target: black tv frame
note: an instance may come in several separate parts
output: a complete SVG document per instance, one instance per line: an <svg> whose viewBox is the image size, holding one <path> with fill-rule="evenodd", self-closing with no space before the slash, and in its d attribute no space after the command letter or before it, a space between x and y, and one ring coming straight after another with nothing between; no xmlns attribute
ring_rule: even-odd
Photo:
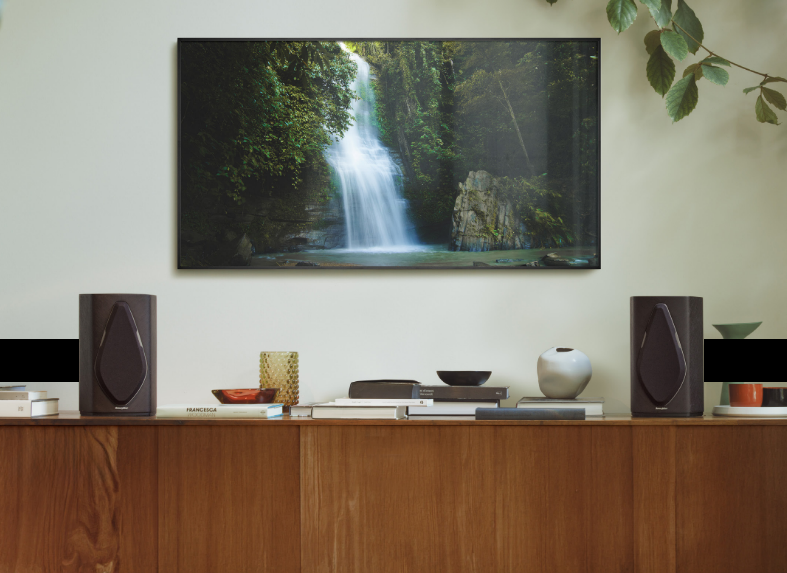
<svg viewBox="0 0 787 573"><path fill-rule="evenodd" d="M599 57L596 82L598 87L597 110L598 121L596 127L598 144L597 193L596 208L597 217L596 226L598 235L596 243L598 265L578 267L545 266L533 267L509 266L472 266L436 266L432 267L414 266L367 266L361 265L341 267L304 266L286 267L262 266L258 267L246 266L231 266L189 267L181 265L182 242L181 231L182 156L181 135L181 45L186 42L253 42L276 41L302 41L327 42L340 41L336 38L304 38L284 37L280 38L177 38L177 121L178 127L177 142L177 270L211 270L238 269L270 271L301 271L314 272L368 270L418 270L423 272L452 270L493 271L579 271L598 270L602 269L601 180L602 154L601 123L601 97L602 93L601 78L601 37L529 38L459 38L455 37L437 38L344 38L340 40L353 42L390 41L459 41L478 42L489 41L576 42L596 42Z"/></svg>

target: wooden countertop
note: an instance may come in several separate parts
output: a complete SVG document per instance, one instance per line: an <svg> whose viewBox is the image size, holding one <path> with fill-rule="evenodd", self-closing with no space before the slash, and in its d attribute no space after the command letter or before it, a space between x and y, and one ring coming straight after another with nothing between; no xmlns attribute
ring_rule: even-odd
<svg viewBox="0 0 787 573"><path fill-rule="evenodd" d="M209 425L226 426L249 425L327 426L345 425L422 426L508 426L525 425L566 426L570 425L593 426L756 426L787 425L787 418L742 418L720 417L709 415L691 418L639 418L626 414L613 414L600 418L592 418L581 421L552 420L546 421L480 421L469 419L443 419L367 420L314 420L308 417L291 417L287 415L278 418L253 420L247 419L163 418L135 416L81 416L78 411L63 411L56 416L29 418L0 418L0 426L51 426L55 425L80 426L85 425L108 426Z"/></svg>

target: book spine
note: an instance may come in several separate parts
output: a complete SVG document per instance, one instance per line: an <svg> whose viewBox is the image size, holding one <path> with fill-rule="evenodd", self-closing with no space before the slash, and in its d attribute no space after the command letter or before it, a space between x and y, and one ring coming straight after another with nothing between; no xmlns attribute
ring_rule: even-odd
<svg viewBox="0 0 787 573"><path fill-rule="evenodd" d="M59 399L55 398L51 399L44 399L32 400L31 405L31 417L56 415L58 412Z"/></svg>
<svg viewBox="0 0 787 573"><path fill-rule="evenodd" d="M436 401L487 401L507 399L509 396L509 389L497 387L469 387L447 386L420 386L418 398L428 399L432 399Z"/></svg>
<svg viewBox="0 0 787 573"><path fill-rule="evenodd" d="M419 384L375 382L355 381L350 384L348 395L350 399L419 399L418 388Z"/></svg>
<svg viewBox="0 0 787 573"><path fill-rule="evenodd" d="M548 405L524 403L520 403L515 406L519 409L571 409L584 410L587 417L588 416L603 416L603 408L601 404L582 404L572 405L550 404Z"/></svg>
<svg viewBox="0 0 787 573"><path fill-rule="evenodd" d="M31 401L27 400L0 400L0 417L31 417L32 410Z"/></svg>
<svg viewBox="0 0 787 573"><path fill-rule="evenodd" d="M413 416L453 416L457 415L464 416L473 416L479 407L493 408L499 408L499 401L491 401L480 402L484 406L479 406L479 403L455 401L449 404L442 402L435 402L433 406L429 408L425 408L417 407L412 409L408 408L408 415Z"/></svg>
<svg viewBox="0 0 787 573"><path fill-rule="evenodd" d="M434 401L430 399L364 399L342 398L338 398L334 401L336 405L351 406L406 406L425 407L432 406Z"/></svg>
<svg viewBox="0 0 787 573"><path fill-rule="evenodd" d="M484 408L480 408L476 410L476 420L585 420L585 410L577 409L563 409L559 408L549 409L505 408L496 408L492 409Z"/></svg>
<svg viewBox="0 0 787 573"><path fill-rule="evenodd" d="M354 408L326 406L314 406L312 413L312 419L404 419L406 416L407 407L403 406L392 406L384 410L384 415L380 413L381 408L375 408L371 410L362 407Z"/></svg>
<svg viewBox="0 0 787 573"><path fill-rule="evenodd" d="M319 403L307 403L305 404L301 404L295 405L290 407L290 411L289 413L290 417L310 417L312 414L312 409L314 405Z"/></svg>
<svg viewBox="0 0 787 573"><path fill-rule="evenodd" d="M47 391L0 391L0 400L30 400L47 399Z"/></svg>
<svg viewBox="0 0 787 573"><path fill-rule="evenodd" d="M252 419L263 419L281 416L284 413L282 407L266 408L241 409L232 407L226 408L215 406L179 406L175 407L161 407L157 409L156 418L180 418L219 419L239 419L243 418Z"/></svg>

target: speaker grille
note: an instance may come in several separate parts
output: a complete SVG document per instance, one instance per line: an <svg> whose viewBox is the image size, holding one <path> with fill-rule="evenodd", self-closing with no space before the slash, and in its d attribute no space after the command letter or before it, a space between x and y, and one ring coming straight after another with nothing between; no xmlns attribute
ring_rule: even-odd
<svg viewBox="0 0 787 573"><path fill-rule="evenodd" d="M679 390L684 380L686 373L686 361L677 335L675 326L666 304L658 303L654 308L645 331L645 335L637 364L637 372L641 383L653 402L660 406L667 404Z"/></svg>
<svg viewBox="0 0 787 573"><path fill-rule="evenodd" d="M102 389L111 401L119 405L127 404L137 393L144 382L147 372L147 364L144 351L132 313L126 302L117 302L112 307L96 357L95 373Z"/></svg>

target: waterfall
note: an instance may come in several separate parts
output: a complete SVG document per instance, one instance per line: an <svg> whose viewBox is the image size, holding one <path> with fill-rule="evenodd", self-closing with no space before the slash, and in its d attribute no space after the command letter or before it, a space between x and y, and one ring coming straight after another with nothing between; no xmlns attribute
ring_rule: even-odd
<svg viewBox="0 0 787 573"><path fill-rule="evenodd" d="M334 142L327 150L326 158L337 174L346 222L346 246L348 250L406 251L416 249L417 243L406 214L406 204L401 193L401 171L393 160L389 151L381 143L377 129L374 124L374 96L370 83L370 67L358 54L350 53L350 57L357 65L357 74L351 88L361 99L352 101L351 110L354 121L342 139Z"/></svg>

